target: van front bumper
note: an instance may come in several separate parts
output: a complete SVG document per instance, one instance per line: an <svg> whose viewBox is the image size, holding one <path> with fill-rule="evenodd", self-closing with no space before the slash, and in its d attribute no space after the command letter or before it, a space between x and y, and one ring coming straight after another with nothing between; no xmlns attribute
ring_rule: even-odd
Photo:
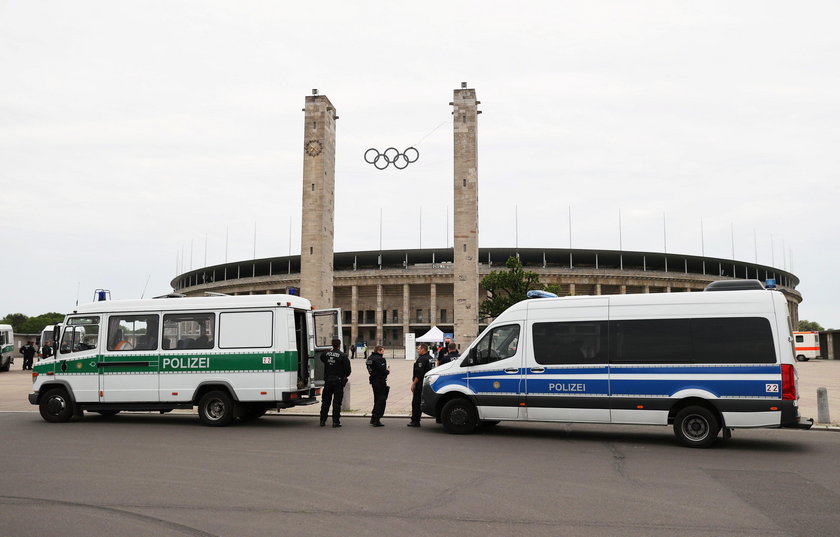
<svg viewBox="0 0 840 537"><path fill-rule="evenodd" d="M440 397L440 395L434 391L429 383L424 382L421 394L421 408L422 412L430 416L437 417L437 403Z"/></svg>
<svg viewBox="0 0 840 537"><path fill-rule="evenodd" d="M38 392L33 392L28 394L28 400L30 404L34 405L38 405Z"/></svg>

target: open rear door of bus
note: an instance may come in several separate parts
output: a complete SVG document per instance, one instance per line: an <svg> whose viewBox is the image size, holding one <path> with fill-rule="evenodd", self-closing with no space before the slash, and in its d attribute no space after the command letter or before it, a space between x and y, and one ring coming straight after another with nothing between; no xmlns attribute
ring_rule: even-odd
<svg viewBox="0 0 840 537"><path fill-rule="evenodd" d="M314 365L315 377L315 386L321 387L324 383L324 368L319 359L321 353L332 348L332 339L338 339L343 341L341 319L341 312L340 308L328 308L312 311L313 329L310 333L312 339L311 346L315 351L315 361Z"/></svg>

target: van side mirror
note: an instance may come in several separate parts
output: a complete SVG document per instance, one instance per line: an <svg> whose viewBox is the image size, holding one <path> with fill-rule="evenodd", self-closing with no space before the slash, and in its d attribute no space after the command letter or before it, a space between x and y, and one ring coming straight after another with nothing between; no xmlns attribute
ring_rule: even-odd
<svg viewBox="0 0 840 537"><path fill-rule="evenodd" d="M55 324L54 327L52 337L53 342L53 346L55 347L60 337L60 328L59 324Z"/></svg>

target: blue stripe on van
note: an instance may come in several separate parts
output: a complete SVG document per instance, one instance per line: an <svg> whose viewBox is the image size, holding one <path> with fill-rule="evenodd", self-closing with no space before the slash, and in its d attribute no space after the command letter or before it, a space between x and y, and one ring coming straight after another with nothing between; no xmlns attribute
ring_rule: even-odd
<svg viewBox="0 0 840 537"><path fill-rule="evenodd" d="M719 365L699 366L691 364L684 366L628 366L612 364L610 368L613 373L620 374L643 374L647 375L666 374L718 374L722 375L737 374L756 374L781 375L781 369L779 365L757 365L753 366L749 365Z"/></svg>
<svg viewBox="0 0 840 537"><path fill-rule="evenodd" d="M704 380L700 381L687 379L641 379L637 380L611 380L611 395L616 396L639 395L669 397L680 391L693 389L707 391L719 397L764 397L781 398L781 381L745 380ZM776 385L776 392L767 392L767 384Z"/></svg>

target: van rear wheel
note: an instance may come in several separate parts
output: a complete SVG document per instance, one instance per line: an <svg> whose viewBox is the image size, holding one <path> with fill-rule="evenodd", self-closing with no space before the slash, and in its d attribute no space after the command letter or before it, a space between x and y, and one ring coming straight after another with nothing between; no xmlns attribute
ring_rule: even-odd
<svg viewBox="0 0 840 537"><path fill-rule="evenodd" d="M39 403L39 411L43 419L48 422L57 423L69 421L73 416L75 412L75 405L65 390L61 388L55 388L45 393L42 397Z"/></svg>
<svg viewBox="0 0 840 537"><path fill-rule="evenodd" d="M475 431L478 424L478 414L476 409L472 403L465 399L461 398L457 398L446 403L443 408L441 414L441 421L446 431L453 434L469 434Z"/></svg>
<svg viewBox="0 0 840 537"><path fill-rule="evenodd" d="M674 421L674 432L680 443L687 447L700 448L710 447L716 440L721 427L718 419L714 413L708 409L701 406L690 406L678 411Z"/></svg>
<svg viewBox="0 0 840 537"><path fill-rule="evenodd" d="M225 426L230 424L235 417L235 413L234 402L228 393L220 390L211 391L202 396L199 402L198 409L199 416L201 420L205 425L214 426Z"/></svg>

